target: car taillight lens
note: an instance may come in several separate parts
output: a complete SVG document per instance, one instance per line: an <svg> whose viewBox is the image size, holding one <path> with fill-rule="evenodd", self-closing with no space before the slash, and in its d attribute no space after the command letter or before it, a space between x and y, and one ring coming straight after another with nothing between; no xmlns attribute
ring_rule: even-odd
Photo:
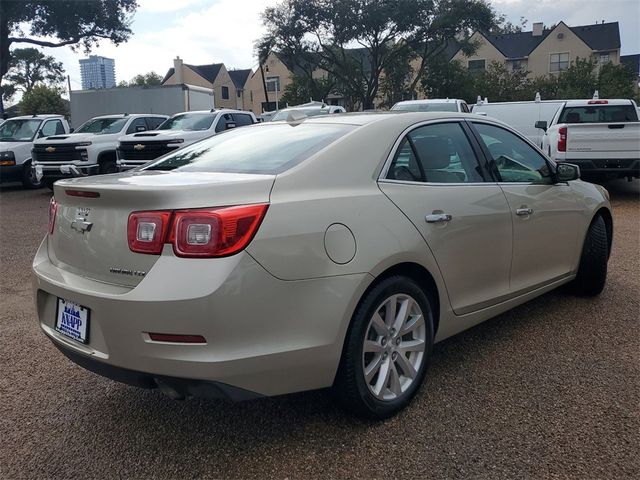
<svg viewBox="0 0 640 480"><path fill-rule="evenodd" d="M557 147L557 150L561 152L566 152L567 142L567 127L560 127L559 130L559 135Z"/></svg>
<svg viewBox="0 0 640 480"><path fill-rule="evenodd" d="M128 228L128 238L130 250L139 253L160 254L165 243L172 244L174 252L178 257L192 257L201 258L220 257L232 255L244 249L253 238L268 208L268 204L258 204L215 208L166 211L133 212L129 217Z"/></svg>
<svg viewBox="0 0 640 480"><path fill-rule="evenodd" d="M167 235L172 211L147 211L145 212L134 212L129 216L127 232L129 247L131 251L139 253L156 254L161 254Z"/></svg>
<svg viewBox="0 0 640 480"><path fill-rule="evenodd" d="M53 234L55 224L55 220L57 212L57 203L55 199L55 197L52 197L49 204L48 227L49 234Z"/></svg>
<svg viewBox="0 0 640 480"><path fill-rule="evenodd" d="M245 248L247 244L251 241L261 222L267 209L265 204L217 208L176 211L171 236L175 255L183 257L219 257L232 255Z"/></svg>

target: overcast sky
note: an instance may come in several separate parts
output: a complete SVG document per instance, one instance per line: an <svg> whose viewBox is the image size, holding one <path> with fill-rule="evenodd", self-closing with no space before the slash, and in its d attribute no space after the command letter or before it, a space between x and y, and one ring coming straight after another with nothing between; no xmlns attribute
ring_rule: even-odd
<svg viewBox="0 0 640 480"><path fill-rule="evenodd" d="M162 76L172 65L172 59L178 55L189 64L224 63L229 68L255 68L257 63L253 53L253 42L265 32L259 15L266 6L276 4L279 0L139 0L140 5L132 25L133 35L128 42L116 47L105 41L90 53L115 58L117 81L129 80L137 74L155 71ZM495 9L507 15L508 19L517 24L521 16L529 21L527 28L531 29L531 23L541 21L548 25L563 21L570 26L590 24L603 21L620 23L622 54L640 53L640 32L638 28L640 17L640 0L492 0ZM78 60L85 55L63 47L45 50L63 62L66 70L70 76L72 89L81 89Z"/></svg>

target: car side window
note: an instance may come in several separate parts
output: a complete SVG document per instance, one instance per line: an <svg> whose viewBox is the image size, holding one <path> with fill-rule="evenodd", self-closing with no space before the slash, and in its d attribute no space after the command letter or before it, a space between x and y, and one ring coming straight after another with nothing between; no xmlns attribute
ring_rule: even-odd
<svg viewBox="0 0 640 480"><path fill-rule="evenodd" d="M226 126L228 122L234 122L232 117L231 114L222 114L218 119L218 121L215 128L215 132L218 133L223 131L226 130Z"/></svg>
<svg viewBox="0 0 640 480"><path fill-rule="evenodd" d="M144 118L143 117L139 117L135 119L134 119L129 126L126 131L126 134L129 134L147 130L147 125Z"/></svg>
<svg viewBox="0 0 640 480"><path fill-rule="evenodd" d="M165 121L165 118L159 117L146 117L146 121L149 129L151 130L155 130L159 125Z"/></svg>
<svg viewBox="0 0 640 480"><path fill-rule="evenodd" d="M554 183L549 165L544 157L530 145L513 133L497 126L479 123L473 123L487 149L491 157L493 165L502 182L521 182L543 184L550 184Z"/></svg>
<svg viewBox="0 0 640 480"><path fill-rule="evenodd" d="M403 140L390 167L387 178L398 180L420 181L432 183L475 183L484 181L483 174L471 145L467 137L459 123L442 123L419 127L409 133Z"/></svg>
<svg viewBox="0 0 640 480"><path fill-rule="evenodd" d="M45 137L56 135L64 133L64 129L60 120L48 120L44 125L41 130L40 136Z"/></svg>
<svg viewBox="0 0 640 480"><path fill-rule="evenodd" d="M238 127L242 126L251 125L253 122L251 116L247 114L241 114L235 113L234 112L233 117Z"/></svg>

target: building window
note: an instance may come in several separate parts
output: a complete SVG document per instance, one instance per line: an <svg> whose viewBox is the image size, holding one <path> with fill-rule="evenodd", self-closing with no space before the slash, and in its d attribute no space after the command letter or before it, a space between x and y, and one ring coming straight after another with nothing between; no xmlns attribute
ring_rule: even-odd
<svg viewBox="0 0 640 480"><path fill-rule="evenodd" d="M569 61L570 53L554 53L550 55L550 72L558 72L569 68Z"/></svg>
<svg viewBox="0 0 640 480"><path fill-rule="evenodd" d="M270 92L281 91L280 84L280 77L278 76L273 76L269 77L266 77L265 82L266 80L267 91Z"/></svg>
<svg viewBox="0 0 640 480"><path fill-rule="evenodd" d="M608 63L611 61L610 58L610 53L608 52L604 53L601 53L599 56L599 63L602 64Z"/></svg>
<svg viewBox="0 0 640 480"><path fill-rule="evenodd" d="M470 73L478 73L484 71L486 66L486 62L483 58L483 60L469 60L468 63L468 69Z"/></svg>
<svg viewBox="0 0 640 480"><path fill-rule="evenodd" d="M526 60L513 60L512 64L512 68L514 71L517 70L526 70L527 66L527 64Z"/></svg>
<svg viewBox="0 0 640 480"><path fill-rule="evenodd" d="M221 93L222 99L229 99L229 88L225 86L222 86L221 89Z"/></svg>
<svg viewBox="0 0 640 480"><path fill-rule="evenodd" d="M242 94L242 90L237 90L237 97L240 98L241 98Z"/></svg>

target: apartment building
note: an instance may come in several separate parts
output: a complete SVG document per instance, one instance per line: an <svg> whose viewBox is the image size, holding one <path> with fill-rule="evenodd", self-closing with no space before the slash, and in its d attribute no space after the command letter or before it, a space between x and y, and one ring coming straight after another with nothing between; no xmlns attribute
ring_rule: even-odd
<svg viewBox="0 0 640 480"><path fill-rule="evenodd" d="M112 88L116 86L115 71L115 63L114 59L90 54L89 58L79 60L81 75L82 90L97 89Z"/></svg>

